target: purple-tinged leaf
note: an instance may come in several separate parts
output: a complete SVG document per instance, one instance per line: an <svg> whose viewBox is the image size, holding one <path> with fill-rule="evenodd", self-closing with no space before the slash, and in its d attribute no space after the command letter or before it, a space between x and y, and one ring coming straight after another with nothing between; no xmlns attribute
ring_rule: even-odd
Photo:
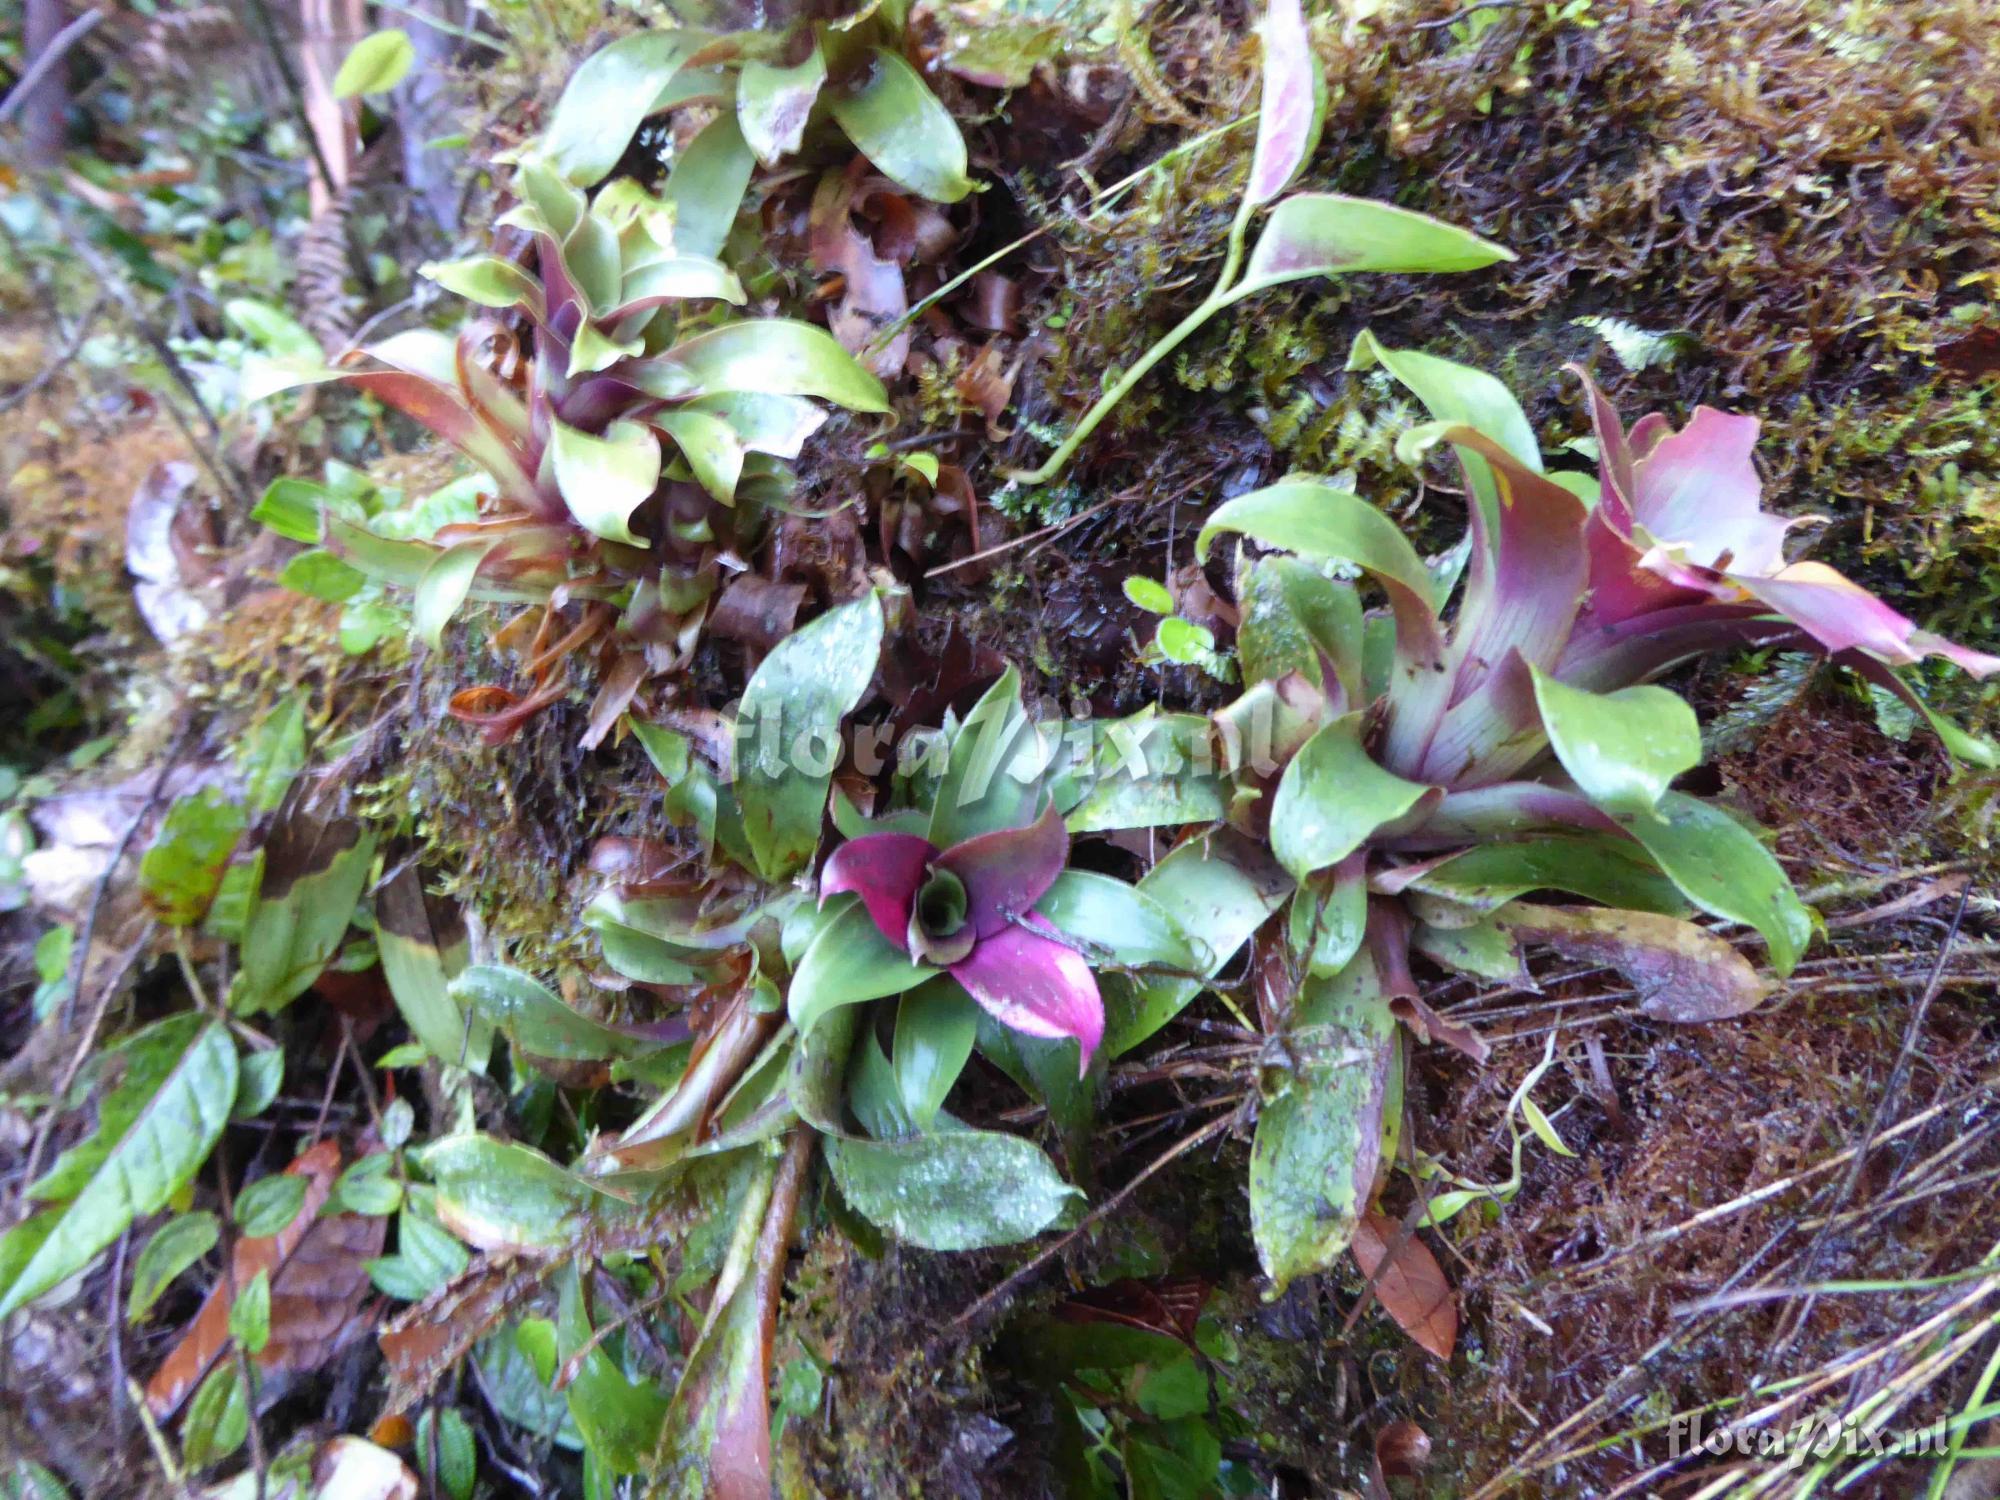
<svg viewBox="0 0 2000 1500"><path fill-rule="evenodd" d="M961 879L967 894L967 920L979 938L984 940L1024 917L1061 874L1068 860L1069 838L1062 815L1051 805L1035 823L1021 828L998 830L968 838L940 855L936 863Z"/></svg>
<svg viewBox="0 0 2000 1500"><path fill-rule="evenodd" d="M493 477L504 495L540 510L541 504L534 484L512 447L486 428L463 401L447 387L420 376L398 371L364 371L343 376L349 386L374 396L433 431Z"/></svg>
<svg viewBox="0 0 2000 1500"><path fill-rule="evenodd" d="M1692 558L1703 565L1727 566L1730 570L1764 575L1783 567L1782 540L1792 522L1762 513L1760 483L1752 457L1759 429L1759 421L1699 405L1685 428L1662 438L1647 455L1634 461L1632 520L1658 546L1684 545Z"/></svg>
<svg viewBox="0 0 2000 1500"><path fill-rule="evenodd" d="M1486 1061L1490 1051L1483 1038L1469 1027L1447 1021L1424 1002L1410 969L1409 958L1413 925L1403 903L1377 899L1369 901L1365 941L1380 981L1382 992L1390 1001L1391 1012L1424 1043L1441 1042L1480 1064Z"/></svg>
<svg viewBox="0 0 2000 1500"><path fill-rule="evenodd" d="M2000 670L2000 657L1966 648L1924 630L1860 586L1825 564L1808 561L1795 563L1768 578L1729 573L1729 580L1810 634L1830 653L1856 648L1894 665L1911 665L1930 655L1940 655L1979 679Z"/></svg>
<svg viewBox="0 0 2000 1500"><path fill-rule="evenodd" d="M2000 745L1989 739L1971 734L1935 712L1921 696L1892 668L1858 651L1836 654L1835 662L1850 668L1874 685L1890 693L1923 717L1951 754L1961 761L1987 769L2000 768Z"/></svg>
<svg viewBox="0 0 2000 1500"><path fill-rule="evenodd" d="M1258 135L1246 193L1247 202L1258 206L1274 200L1291 182L1311 156L1320 136L1325 100L1325 83L1311 40L1300 0L1271 0L1259 29L1264 73Z"/></svg>
<svg viewBox="0 0 2000 1500"><path fill-rule="evenodd" d="M930 864L940 852L925 839L908 833L872 833L843 843L827 858L820 881L820 904L835 894L850 892L859 895L876 927L898 950L905 949L912 904Z"/></svg>
<svg viewBox="0 0 2000 1500"><path fill-rule="evenodd" d="M1080 1047L1080 1070L1087 1067L1104 1031L1104 1010L1096 980L1086 960L1071 948L1020 927L1011 927L979 942L969 956L949 970L978 1004L1006 1026L1029 1035L1054 1039L1073 1038Z"/></svg>
<svg viewBox="0 0 2000 1500"><path fill-rule="evenodd" d="M1387 830L1379 840L1404 853L1451 849L1492 839L1563 831L1619 832L1618 824L1576 791L1537 782L1513 781L1466 791L1447 792L1419 825Z"/></svg>
<svg viewBox="0 0 2000 1500"><path fill-rule="evenodd" d="M1618 970L1639 991L1641 1011L1658 1019L1682 1024L1727 1019L1752 1010L1769 991L1751 964L1730 944L1691 923L1653 913L1593 908L1555 908L1515 902L1498 910L1494 919L1524 940L1545 944L1566 957L1608 965Z"/></svg>
<svg viewBox="0 0 2000 1500"><path fill-rule="evenodd" d="M1581 622L1551 674L1569 685L1601 692L1648 680L1701 655L1736 648L1808 649L1811 640L1790 621L1771 619L1758 605L1705 601L1679 604L1617 620Z"/></svg>
<svg viewBox="0 0 2000 1500"><path fill-rule="evenodd" d="M1277 284L1309 276L1366 271L1382 272L1435 273L1472 270L1516 258L1510 251L1438 219L1387 204L1335 194L1300 194L1287 198L1274 209L1251 256L1243 281L1231 292L1232 301Z"/></svg>

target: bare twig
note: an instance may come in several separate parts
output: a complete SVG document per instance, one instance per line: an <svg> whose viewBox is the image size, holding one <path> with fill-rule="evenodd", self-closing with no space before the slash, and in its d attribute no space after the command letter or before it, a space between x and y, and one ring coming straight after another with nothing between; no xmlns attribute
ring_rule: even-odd
<svg viewBox="0 0 2000 1500"><path fill-rule="evenodd" d="M0 102L0 123L5 123L27 102L35 89L76 44L104 19L104 11L90 10L75 18L58 33L33 61L14 86Z"/></svg>

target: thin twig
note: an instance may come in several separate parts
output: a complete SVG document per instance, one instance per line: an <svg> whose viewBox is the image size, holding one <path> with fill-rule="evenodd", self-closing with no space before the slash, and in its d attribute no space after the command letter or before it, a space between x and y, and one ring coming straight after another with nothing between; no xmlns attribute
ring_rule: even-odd
<svg viewBox="0 0 2000 1500"><path fill-rule="evenodd" d="M0 102L0 123L4 123L24 105L35 89L76 44L104 19L104 12L92 9L77 17L58 32L22 75L15 85Z"/></svg>

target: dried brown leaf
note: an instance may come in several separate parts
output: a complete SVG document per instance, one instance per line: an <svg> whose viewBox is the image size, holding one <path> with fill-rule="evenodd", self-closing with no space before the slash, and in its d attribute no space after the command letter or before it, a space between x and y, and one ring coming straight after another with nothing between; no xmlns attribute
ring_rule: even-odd
<svg viewBox="0 0 2000 1500"><path fill-rule="evenodd" d="M316 1217L331 1192L342 1159L338 1144L329 1140L316 1143L291 1163L286 1173L307 1177L307 1191L297 1216L276 1235L239 1240L229 1276L219 1281L147 1387L147 1401L156 1418L164 1420L174 1412L229 1347L229 1313L237 1289L248 1284L260 1272L268 1273L271 1293L270 1336L256 1363L270 1373L316 1369L364 1327L359 1312L370 1285L364 1262L381 1252L387 1220L351 1214Z"/></svg>
<svg viewBox="0 0 2000 1500"><path fill-rule="evenodd" d="M1356 1263L1373 1286L1375 1296L1391 1317L1419 1346L1442 1360L1451 1357L1459 1320L1454 1294L1434 1256L1412 1231L1406 1234L1398 1221L1376 1212L1365 1213L1357 1224L1350 1247Z"/></svg>

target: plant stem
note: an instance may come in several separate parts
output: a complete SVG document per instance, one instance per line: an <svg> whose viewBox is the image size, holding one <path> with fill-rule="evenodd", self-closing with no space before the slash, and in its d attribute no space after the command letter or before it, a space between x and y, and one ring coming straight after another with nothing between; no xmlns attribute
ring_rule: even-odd
<svg viewBox="0 0 2000 1500"><path fill-rule="evenodd" d="M1060 446L1034 470L1009 472L1006 477L1015 484L1036 485L1045 483L1061 470L1111 411L1156 366L1219 311L1236 300L1233 293L1242 262L1248 222L1255 205L1246 197L1240 204L1230 230L1223 270L1208 297L1131 365L1096 402Z"/></svg>

